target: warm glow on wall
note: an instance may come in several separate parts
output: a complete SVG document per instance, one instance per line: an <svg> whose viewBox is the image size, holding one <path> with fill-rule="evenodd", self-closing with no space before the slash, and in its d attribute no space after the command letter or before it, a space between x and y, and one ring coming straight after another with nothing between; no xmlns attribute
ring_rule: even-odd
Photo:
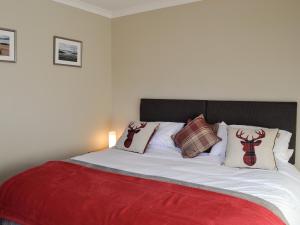
<svg viewBox="0 0 300 225"><path fill-rule="evenodd" d="M103 149L107 148L108 143L107 134L107 130L105 131L97 131L95 132L91 135L90 136L88 149L86 150L90 151L94 151Z"/></svg>
<svg viewBox="0 0 300 225"><path fill-rule="evenodd" d="M110 131L109 134L109 148L110 148L116 145L116 132L114 131Z"/></svg>

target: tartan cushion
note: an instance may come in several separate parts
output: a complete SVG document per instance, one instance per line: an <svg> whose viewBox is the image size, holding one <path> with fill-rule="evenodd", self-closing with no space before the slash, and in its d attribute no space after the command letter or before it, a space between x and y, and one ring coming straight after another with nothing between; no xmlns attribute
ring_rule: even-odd
<svg viewBox="0 0 300 225"><path fill-rule="evenodd" d="M190 122L181 130L175 135L174 140L175 145L182 150L182 156L186 158L192 158L197 156L201 153L207 150L221 140L215 133L212 129L210 124L206 123L204 116L202 114Z"/></svg>
<svg viewBox="0 0 300 225"><path fill-rule="evenodd" d="M215 134L217 134L219 126L219 124L218 123L212 124L207 123L208 126L212 129ZM189 123L193 121L192 119L188 119L187 123L184 125L184 127L189 124ZM203 118L204 119L205 119L202 113L199 117Z"/></svg>
<svg viewBox="0 0 300 225"><path fill-rule="evenodd" d="M218 123L217 123L213 124L208 124L208 125L213 131L216 136L218 131L219 125ZM204 153L210 153L212 149L213 146L203 152ZM193 121L193 120L189 118L186 123L185 126L191 122ZM175 135L171 135L173 136L172 139L174 140ZM200 116L204 118L205 117L201 114Z"/></svg>

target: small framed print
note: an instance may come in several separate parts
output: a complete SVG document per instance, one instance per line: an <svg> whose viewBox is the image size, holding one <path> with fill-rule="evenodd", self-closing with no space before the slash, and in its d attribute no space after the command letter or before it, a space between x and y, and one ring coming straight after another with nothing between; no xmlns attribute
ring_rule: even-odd
<svg viewBox="0 0 300 225"><path fill-rule="evenodd" d="M0 61L5 62L16 62L16 32L17 31L8 29L0 28Z"/></svg>
<svg viewBox="0 0 300 225"><path fill-rule="evenodd" d="M54 43L53 50L54 48L53 63L56 65L61 65L78 67L82 67L82 42L80 41L54 36Z"/></svg>

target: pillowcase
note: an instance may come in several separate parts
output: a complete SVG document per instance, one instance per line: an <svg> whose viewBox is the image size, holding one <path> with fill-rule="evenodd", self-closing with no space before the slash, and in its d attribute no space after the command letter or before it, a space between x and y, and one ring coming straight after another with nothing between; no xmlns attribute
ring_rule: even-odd
<svg viewBox="0 0 300 225"><path fill-rule="evenodd" d="M176 146L180 148L182 152L182 156L186 158L192 158L198 156L200 153L205 151L220 141L221 139L217 136L206 122L203 115L200 115L189 123L181 130L174 136L174 142Z"/></svg>
<svg viewBox="0 0 300 225"><path fill-rule="evenodd" d="M118 141L115 147L119 149L142 154L144 153L151 138L158 127L159 123L134 122L131 122L124 131L122 135Z"/></svg>
<svg viewBox="0 0 300 225"><path fill-rule="evenodd" d="M249 168L266 169L272 170L276 169L276 165L274 156L273 149L278 131L278 129L271 129L263 128L258 130L241 128L236 128L229 126L228 129L228 140L226 156L225 165L231 167Z"/></svg>
<svg viewBox="0 0 300 225"><path fill-rule="evenodd" d="M221 160L225 160L226 151L227 143L227 127L228 125L224 122L220 123L219 124L217 134L218 137L221 138L221 141L214 145L211 149L211 151L209 155L215 156L219 156L223 159Z"/></svg>
<svg viewBox="0 0 300 225"><path fill-rule="evenodd" d="M277 154L277 155L275 154L276 159L286 163L289 163L289 161L293 155L294 154L294 150L292 149L286 149L288 150L284 153L282 152Z"/></svg>
<svg viewBox="0 0 300 225"><path fill-rule="evenodd" d="M284 160L288 157L291 158L291 156L289 157L290 152L289 148L289 144L292 136L292 133L289 132L284 130L279 130L279 134L276 139L275 144L273 151L274 151L275 155L276 158Z"/></svg>
<svg viewBox="0 0 300 225"><path fill-rule="evenodd" d="M215 134L217 134L219 126L219 123L211 124L207 123L208 126L212 129ZM192 119L188 119L188 121L183 125L185 126L189 124L189 123L193 121ZM199 115L205 119L203 114Z"/></svg>
<svg viewBox="0 0 300 225"><path fill-rule="evenodd" d="M284 130L279 130L278 134L275 141L275 145L273 151L275 155L276 158L284 160L288 157L289 153L288 151L290 140L292 136L292 133L289 132ZM262 127L253 126L239 125L231 125L232 127L241 128L258 129L262 129Z"/></svg>
<svg viewBox="0 0 300 225"><path fill-rule="evenodd" d="M294 153L295 150L293 149L288 149L287 152L286 157L286 161L289 162L289 161L292 157Z"/></svg>
<svg viewBox="0 0 300 225"><path fill-rule="evenodd" d="M208 126L213 130L214 134L218 136L217 134L219 127L219 123L211 124L207 123ZM208 153L209 155L210 151L211 153L212 147L211 147L205 151L200 154L202 155L206 155L203 153ZM184 126L188 125L192 120L193 119L188 119ZM172 135L172 139L174 140L174 136L176 135ZM204 118L203 114L199 115L202 116ZM181 152L180 148L179 151Z"/></svg>
<svg viewBox="0 0 300 225"><path fill-rule="evenodd" d="M171 137L173 135L180 131L183 128L184 124L185 123L167 122L159 122L160 125L154 135L149 144L149 146L157 147L176 148L176 147L174 144L174 142Z"/></svg>

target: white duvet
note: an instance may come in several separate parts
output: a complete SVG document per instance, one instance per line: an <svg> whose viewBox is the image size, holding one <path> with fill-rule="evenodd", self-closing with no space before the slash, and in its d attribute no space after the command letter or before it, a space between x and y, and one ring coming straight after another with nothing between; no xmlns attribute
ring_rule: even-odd
<svg viewBox="0 0 300 225"><path fill-rule="evenodd" d="M202 156L191 159L183 159L178 153L171 149L157 149L151 148L143 155L137 154L115 149L109 149L104 151L86 154L81 156L74 157L73 159L94 164L127 171L148 175L154 175L213 187L226 189L252 195L263 199L278 207L283 213L290 225L300 225L300 174L294 166L288 163L277 162L278 171L274 171L246 169L229 168L221 165L221 160L215 156Z"/></svg>

